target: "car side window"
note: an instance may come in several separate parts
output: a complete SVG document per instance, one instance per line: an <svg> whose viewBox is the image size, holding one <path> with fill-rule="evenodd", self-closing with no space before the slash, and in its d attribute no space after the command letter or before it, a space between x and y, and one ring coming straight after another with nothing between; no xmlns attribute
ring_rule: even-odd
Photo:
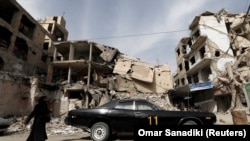
<svg viewBox="0 0 250 141"><path fill-rule="evenodd" d="M129 101L127 102L120 102L114 107L117 109L123 109L130 110L134 110L133 106L134 108L133 103L133 101Z"/></svg>
<svg viewBox="0 0 250 141"><path fill-rule="evenodd" d="M136 103L136 109L139 110L153 110L153 107L149 104L144 102L138 101Z"/></svg>

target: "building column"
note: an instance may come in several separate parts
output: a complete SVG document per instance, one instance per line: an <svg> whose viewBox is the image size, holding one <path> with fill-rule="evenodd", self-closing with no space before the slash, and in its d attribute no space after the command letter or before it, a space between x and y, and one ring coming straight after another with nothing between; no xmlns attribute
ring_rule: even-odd
<svg viewBox="0 0 250 141"><path fill-rule="evenodd" d="M87 86L86 101L86 108L88 108L89 104L89 97L88 93L90 82L91 73L91 69L92 55L92 43L90 43L89 59L88 62L88 71Z"/></svg>
<svg viewBox="0 0 250 141"><path fill-rule="evenodd" d="M70 66L69 65L68 74L68 84L70 84L72 71L72 67Z"/></svg>
<svg viewBox="0 0 250 141"><path fill-rule="evenodd" d="M53 61L56 61L58 53L57 52L57 47L55 47L53 57Z"/></svg>
<svg viewBox="0 0 250 141"><path fill-rule="evenodd" d="M74 58L74 47L72 43L70 45L69 57L68 60L73 60Z"/></svg>

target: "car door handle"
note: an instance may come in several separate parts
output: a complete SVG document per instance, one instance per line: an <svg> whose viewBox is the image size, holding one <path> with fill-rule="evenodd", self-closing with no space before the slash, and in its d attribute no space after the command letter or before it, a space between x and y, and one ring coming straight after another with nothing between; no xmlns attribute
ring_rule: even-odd
<svg viewBox="0 0 250 141"><path fill-rule="evenodd" d="M142 118L146 117L146 115L140 112L135 112L135 116L138 117Z"/></svg>

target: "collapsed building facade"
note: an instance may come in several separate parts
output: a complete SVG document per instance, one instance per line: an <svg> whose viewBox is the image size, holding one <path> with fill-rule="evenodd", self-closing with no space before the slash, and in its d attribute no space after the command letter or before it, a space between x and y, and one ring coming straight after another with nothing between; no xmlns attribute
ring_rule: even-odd
<svg viewBox="0 0 250 141"><path fill-rule="evenodd" d="M0 1L0 68L1 77L0 86L1 90L0 95L0 116L15 115L27 115L33 108L37 97L44 95L48 96L50 105L54 116L60 116L68 112L68 110L81 107L93 107L106 102L113 98L126 98L135 97L141 94L143 98L147 98L146 93L150 96L154 94L164 100L163 104L168 103L167 92L173 88L171 73L169 66L165 65L154 66L150 64L123 54L118 49L93 42L84 40L76 41L68 41L68 32L65 27L66 23L62 16L56 16L46 17L45 20L36 20L14 0L8 1Z"/></svg>
<svg viewBox="0 0 250 141"><path fill-rule="evenodd" d="M224 8L217 13L205 12L200 15L195 17L189 27L191 31L190 37L186 37L182 38L176 48L177 72L174 76L174 86L176 91L172 95L176 94L175 103L190 106L197 107L203 111L224 112L230 109L243 106L244 107L249 106L248 100L250 96L244 92L243 87L250 79L249 63L250 59L250 35L249 17L246 13L236 14L228 13ZM186 98L188 102L182 101Z"/></svg>
<svg viewBox="0 0 250 141"><path fill-rule="evenodd" d="M164 65L160 66L154 66L136 59L132 58L121 53L115 48L88 41L82 41L73 41L59 42L55 43L56 49L54 55L60 54L61 58L50 63L47 78L47 83L55 83L61 86L58 91L58 99L61 103L59 107L62 109L58 110L62 113L71 109L82 107L90 108L105 103L113 98L128 98L139 93L160 94L167 94L168 90L172 88L172 83L170 69L169 67ZM125 93L128 96L121 96Z"/></svg>

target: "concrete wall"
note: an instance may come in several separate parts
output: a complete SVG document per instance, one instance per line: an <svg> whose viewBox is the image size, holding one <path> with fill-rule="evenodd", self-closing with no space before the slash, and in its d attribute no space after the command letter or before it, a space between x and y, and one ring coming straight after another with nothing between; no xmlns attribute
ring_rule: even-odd
<svg viewBox="0 0 250 141"><path fill-rule="evenodd" d="M24 79L24 78L12 75L6 74L1 73L0 80L1 78L0 85L0 90L1 88L0 95L0 116L17 115L25 115L31 111L33 107L32 98L31 100L30 93L30 85L26 85L29 80L30 79Z"/></svg>

